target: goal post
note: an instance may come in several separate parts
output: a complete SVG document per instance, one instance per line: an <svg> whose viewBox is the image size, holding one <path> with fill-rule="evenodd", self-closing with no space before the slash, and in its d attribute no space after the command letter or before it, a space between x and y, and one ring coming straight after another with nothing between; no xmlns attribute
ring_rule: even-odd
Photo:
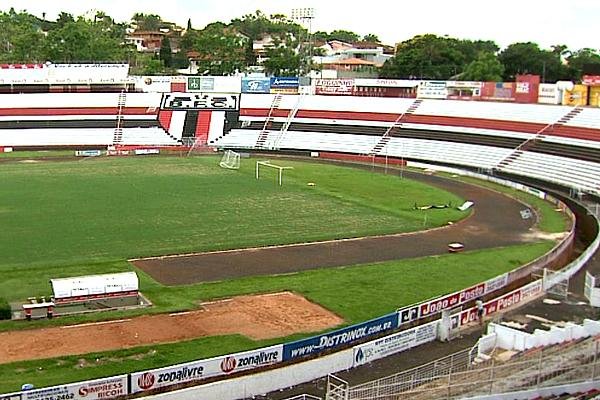
<svg viewBox="0 0 600 400"><path fill-rule="evenodd" d="M256 180L260 179L260 170L261 166L264 167L272 168L278 170L278 183L281 187L282 181L283 171L287 169L293 169L293 167L285 166L281 166L273 164L268 161L257 161L256 164Z"/></svg>
<svg viewBox="0 0 600 400"><path fill-rule="evenodd" d="M225 151L221 160L219 164L222 168L231 169L239 169L240 167L240 154L234 151L230 150L225 150Z"/></svg>

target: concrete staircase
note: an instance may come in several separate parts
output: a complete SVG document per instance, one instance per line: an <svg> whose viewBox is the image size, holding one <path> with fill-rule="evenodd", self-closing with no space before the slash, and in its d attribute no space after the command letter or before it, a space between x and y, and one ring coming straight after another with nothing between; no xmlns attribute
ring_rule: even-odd
<svg viewBox="0 0 600 400"><path fill-rule="evenodd" d="M393 132L397 130L402 128L403 122L405 120L417 110L422 103L423 100L417 98L408 108L405 112L399 115L393 123L386 131L368 154L369 156L373 156L382 155L383 151L391 139Z"/></svg>

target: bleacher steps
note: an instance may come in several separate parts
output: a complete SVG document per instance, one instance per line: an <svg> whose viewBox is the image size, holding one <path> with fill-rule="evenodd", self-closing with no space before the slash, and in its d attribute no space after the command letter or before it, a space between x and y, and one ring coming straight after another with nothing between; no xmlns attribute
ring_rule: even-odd
<svg viewBox="0 0 600 400"><path fill-rule="evenodd" d="M274 114L276 110L278 110L281 104L283 97L281 94L276 94L273 99L266 119L265 120L263 127L256 141L255 148L260 149L264 149L266 146L267 140L269 136L269 130L273 123L275 117Z"/></svg>
<svg viewBox="0 0 600 400"><path fill-rule="evenodd" d="M390 141L390 137L395 130L402 128L403 122L406 119L416 111L422 103L424 101L421 99L415 99L407 109L407 110L399 115L394 122L385 132L379 140L371 150L368 155L370 156L383 155L383 150Z"/></svg>

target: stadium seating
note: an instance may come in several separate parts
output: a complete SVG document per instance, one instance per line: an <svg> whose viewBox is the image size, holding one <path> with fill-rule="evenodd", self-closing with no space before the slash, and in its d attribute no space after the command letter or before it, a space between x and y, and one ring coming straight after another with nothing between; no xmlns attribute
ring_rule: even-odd
<svg viewBox="0 0 600 400"><path fill-rule="evenodd" d="M0 130L0 143L4 146L70 146L83 145L88 146L93 145L106 146L113 143L114 128L75 128L71 129L6 129ZM156 127L151 127L147 128L124 128L122 140L120 144L129 145L177 145L181 142L166 133L162 128Z"/></svg>
<svg viewBox="0 0 600 400"><path fill-rule="evenodd" d="M296 96L284 96L272 121L263 149L321 151L360 154L371 154L490 170L496 169L508 173L544 180L578 190L598 193L600 186L600 109L550 105L442 100L423 100L411 110L414 99L357 99L352 97L304 96L295 117L287 129L285 124L289 110L296 106ZM240 115L241 128L208 142L213 146L253 148L271 107L273 95L242 96Z"/></svg>

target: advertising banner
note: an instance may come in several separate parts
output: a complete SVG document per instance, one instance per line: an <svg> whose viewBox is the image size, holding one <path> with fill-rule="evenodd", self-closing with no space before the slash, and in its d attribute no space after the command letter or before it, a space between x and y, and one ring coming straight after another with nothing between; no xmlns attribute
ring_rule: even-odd
<svg viewBox="0 0 600 400"><path fill-rule="evenodd" d="M560 91L556 84L550 84L540 83L538 91L538 103L545 104L560 104L561 100Z"/></svg>
<svg viewBox="0 0 600 400"><path fill-rule="evenodd" d="M398 318L399 326L415 320L431 316L444 310L453 308L474 300L479 297L497 290L505 286L508 281L508 274L505 274L454 293L439 297L422 303L409 306L398 311Z"/></svg>
<svg viewBox="0 0 600 400"><path fill-rule="evenodd" d="M102 151L100 150L76 150L75 152L75 156L80 157L91 157L100 156L102 155Z"/></svg>
<svg viewBox="0 0 600 400"><path fill-rule="evenodd" d="M426 317L446 309L452 308L465 303L476 299L485 293L485 283L481 283L458 292L427 302L421 305L419 311L419 317L421 318Z"/></svg>
<svg viewBox="0 0 600 400"><path fill-rule="evenodd" d="M241 93L241 81L239 77L231 76L188 76L186 82L186 92L205 92L228 93Z"/></svg>
<svg viewBox="0 0 600 400"><path fill-rule="evenodd" d="M295 94L297 94L299 89L299 77L270 77L270 93Z"/></svg>
<svg viewBox="0 0 600 400"><path fill-rule="evenodd" d="M527 74L525 75L517 75L516 80L515 90L514 91L515 101L519 103L537 103L540 81L540 75L535 75Z"/></svg>
<svg viewBox="0 0 600 400"><path fill-rule="evenodd" d="M582 80L583 84L593 86L600 85L600 76L598 75L584 75Z"/></svg>
<svg viewBox="0 0 600 400"><path fill-rule="evenodd" d="M201 77L188 77L187 80L187 88L186 86L188 92L194 91L203 92L212 92L214 89L214 77Z"/></svg>
<svg viewBox="0 0 600 400"><path fill-rule="evenodd" d="M417 98L436 99L446 99L448 96L448 90L446 85L446 81L424 81L419 84L417 91Z"/></svg>
<svg viewBox="0 0 600 400"><path fill-rule="evenodd" d="M371 87L389 87L412 88L417 87L421 81L415 80L393 79L381 79L359 78L354 78L354 86Z"/></svg>
<svg viewBox="0 0 600 400"><path fill-rule="evenodd" d="M588 86L577 84L572 87L571 90L564 90L563 95L562 104L570 106L583 106L587 105L588 90Z"/></svg>
<svg viewBox="0 0 600 400"><path fill-rule="evenodd" d="M514 101L514 83L510 82L509 83L497 82L484 82L482 90L481 100L504 101Z"/></svg>
<svg viewBox="0 0 600 400"><path fill-rule="evenodd" d="M269 347L225 356L221 356L158 369L133 373L131 375L131 393L141 392L203 379L257 368L281 362L282 361L283 345L276 345Z"/></svg>
<svg viewBox="0 0 600 400"><path fill-rule="evenodd" d="M0 400L76 400L80 399L91 400L108 400L124 396L128 394L127 379L127 374L118 376L76 383L45 388L25 391L3 395L0 395Z"/></svg>
<svg viewBox="0 0 600 400"><path fill-rule="evenodd" d="M440 321L435 321L410 329L361 345L354 347L353 368L390 355L405 351L422 344L430 342L436 339L437 333L437 327Z"/></svg>
<svg viewBox="0 0 600 400"><path fill-rule="evenodd" d="M243 78L241 83L242 93L261 93L265 94L270 93L271 87L270 85L271 79L266 77L260 77L258 78Z"/></svg>
<svg viewBox="0 0 600 400"><path fill-rule="evenodd" d="M171 92L171 76L139 76L135 78L135 86L137 90L145 92Z"/></svg>
<svg viewBox="0 0 600 400"><path fill-rule="evenodd" d="M344 328L325 334L285 344L283 347L283 359L285 361L317 353L321 351L331 349L358 341L373 335L380 334L395 329L398 324L398 313L393 313L376 319Z"/></svg>
<svg viewBox="0 0 600 400"><path fill-rule="evenodd" d="M352 95L354 88L354 79L315 79L315 94L320 95Z"/></svg>
<svg viewBox="0 0 600 400"><path fill-rule="evenodd" d="M134 152L135 155L155 155L160 153L160 149L154 148L148 148L144 149L135 149Z"/></svg>
<svg viewBox="0 0 600 400"><path fill-rule="evenodd" d="M542 280L537 280L511 292L507 293L484 304L484 315L489 315L493 313L501 311L524 301L530 297L535 296L541 293L543 288L542 284ZM477 321L478 316L476 307L472 307L457 314L452 316L452 325L453 329L466 324Z"/></svg>
<svg viewBox="0 0 600 400"><path fill-rule="evenodd" d="M239 110L239 94L211 93L169 93L162 96L161 109L178 110Z"/></svg>

